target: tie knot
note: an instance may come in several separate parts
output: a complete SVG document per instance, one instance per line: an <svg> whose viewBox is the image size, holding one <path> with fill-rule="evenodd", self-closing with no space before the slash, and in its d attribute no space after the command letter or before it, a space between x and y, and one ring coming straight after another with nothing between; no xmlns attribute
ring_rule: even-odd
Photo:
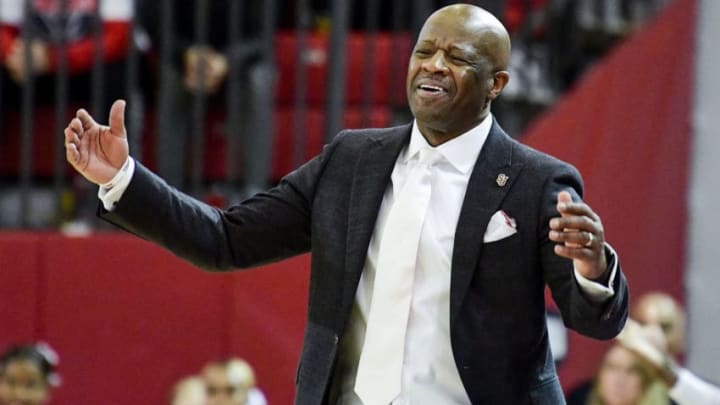
<svg viewBox="0 0 720 405"><path fill-rule="evenodd" d="M434 148L427 147L419 150L418 153L418 163L424 165L431 166L437 163L443 156Z"/></svg>

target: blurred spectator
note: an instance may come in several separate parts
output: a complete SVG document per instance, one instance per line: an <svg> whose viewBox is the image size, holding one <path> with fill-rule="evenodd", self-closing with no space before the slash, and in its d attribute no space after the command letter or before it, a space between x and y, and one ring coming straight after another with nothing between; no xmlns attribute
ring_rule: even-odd
<svg viewBox="0 0 720 405"><path fill-rule="evenodd" d="M238 358L232 358L226 361L212 362L206 365L202 373L203 379L205 384L207 399L207 405L266 405L267 402L263 394L256 386L254 371L246 361Z"/></svg>
<svg viewBox="0 0 720 405"><path fill-rule="evenodd" d="M193 375L182 379L174 385L171 391L170 405L206 405L206 393L204 381L200 376Z"/></svg>
<svg viewBox="0 0 720 405"><path fill-rule="evenodd" d="M125 90L125 59L127 55L131 28L130 22L133 14L133 0L102 1L98 10L98 0L67 0L67 11L63 13L61 0L31 0L27 6L25 0L1 0L0 5L0 52L3 108L11 108L18 105L21 87L28 81L27 73L32 74L36 82L36 100L43 104L54 104L55 75L60 64L59 49L64 39L66 46L67 68L70 76L69 93L70 100L86 102L90 99L91 74L95 58L96 34L101 33L101 55L104 67L103 105L98 106L102 111L106 111L114 99L123 97ZM26 67L25 42L29 38L30 64Z"/></svg>
<svg viewBox="0 0 720 405"><path fill-rule="evenodd" d="M683 355L685 351L685 314L683 309L677 301L670 295L660 292L651 292L641 295L632 307L630 316L636 321L643 325L652 326L659 328L663 335L667 344L667 350L670 355L677 358Z"/></svg>
<svg viewBox="0 0 720 405"><path fill-rule="evenodd" d="M591 64L604 55L619 42L636 31L667 4L669 0L551 0L547 9L546 24L552 57L550 68L559 90L567 89Z"/></svg>
<svg viewBox="0 0 720 405"><path fill-rule="evenodd" d="M634 353L620 345L616 344L605 354L594 381L587 389L576 391L568 399L568 405L660 405L669 403L667 391L659 382L652 369L646 366Z"/></svg>
<svg viewBox="0 0 720 405"><path fill-rule="evenodd" d="M206 41L202 43L198 37L198 1L174 3L166 10L161 1L142 2L140 21L149 34L155 52L170 56L160 59L160 66L166 85L161 87L157 112L160 122L156 147L157 170L172 186L183 187L185 168L192 149L188 147L193 119L193 105L197 97L208 97L211 105L218 106L226 100L227 80L234 68L241 79L238 88L239 111L228 111L230 115L239 113L240 117L229 116L227 120L236 119L242 124L243 146L242 156L237 158L243 162L242 169L245 189L262 190L270 183L271 139L255 139L266 134L256 121L269 114L272 107L273 92L269 90L275 78L274 70L269 61L265 60L260 40L263 7L261 2L241 2L238 8L231 7L231 0L215 0L203 3L207 16L206 25ZM230 12L240 8L241 15L231 16L242 29L236 42L231 37ZM165 20L170 26L163 26L162 13L171 12L170 18Z"/></svg>
<svg viewBox="0 0 720 405"><path fill-rule="evenodd" d="M685 345L685 334L684 325L685 315L681 306L669 295L657 292L653 292L640 297L637 303L632 309L631 313L639 322L630 319L618 339L626 347L642 358L648 365L652 367L669 389L670 396L678 405L720 405L720 388L702 380L686 369L679 366L676 362L676 358L684 353Z"/></svg>
<svg viewBox="0 0 720 405"><path fill-rule="evenodd" d="M30 405L45 404L49 402L51 387L59 385L59 378L55 371L59 361L57 354L46 344L41 343L34 345L20 345L11 347L0 356L0 405L13 405L17 404Z"/></svg>
<svg viewBox="0 0 720 405"><path fill-rule="evenodd" d="M508 132L520 136L526 125L539 113L554 102L558 95L565 91L594 63L616 45L638 29L669 2L666 0L507 0L505 8L504 19L512 36L513 49L511 53L510 70L512 79L506 87L494 111Z"/></svg>

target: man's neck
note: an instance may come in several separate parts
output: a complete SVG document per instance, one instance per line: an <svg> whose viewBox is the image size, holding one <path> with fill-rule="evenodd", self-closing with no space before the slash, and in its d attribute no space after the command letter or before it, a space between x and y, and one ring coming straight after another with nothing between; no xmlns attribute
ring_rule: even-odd
<svg viewBox="0 0 720 405"><path fill-rule="evenodd" d="M466 127L451 131L432 128L432 127L416 121L420 133L431 146L436 147L457 137L467 132L481 123L490 114L484 114L475 121Z"/></svg>

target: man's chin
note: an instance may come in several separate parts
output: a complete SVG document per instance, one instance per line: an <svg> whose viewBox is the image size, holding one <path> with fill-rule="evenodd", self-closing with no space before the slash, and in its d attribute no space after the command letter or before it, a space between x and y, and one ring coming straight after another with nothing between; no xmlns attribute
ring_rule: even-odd
<svg viewBox="0 0 720 405"><path fill-rule="evenodd" d="M448 124L446 115L443 114L436 111L417 111L413 114L417 122L421 127L429 129L436 131L443 132L447 129Z"/></svg>

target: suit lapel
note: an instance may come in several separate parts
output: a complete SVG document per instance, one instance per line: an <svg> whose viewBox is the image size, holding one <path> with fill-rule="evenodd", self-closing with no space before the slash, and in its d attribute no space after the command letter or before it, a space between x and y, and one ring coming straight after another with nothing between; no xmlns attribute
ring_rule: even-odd
<svg viewBox="0 0 720 405"><path fill-rule="evenodd" d="M389 132L377 133L368 135L368 146L362 150L354 171L348 218L346 265L342 296L343 300L343 315L349 314L366 257L368 248L385 191L390 179L397 157L404 146L408 143L411 129L411 124L393 128Z"/></svg>
<svg viewBox="0 0 720 405"><path fill-rule="evenodd" d="M522 169L522 162L512 162L513 142L498 125L495 121L476 163L468 183L456 230L452 260L450 320L453 325L472 279L482 249L484 233L491 217L500 207L503 200ZM505 174L508 178L506 183L502 187L498 183L499 174Z"/></svg>

